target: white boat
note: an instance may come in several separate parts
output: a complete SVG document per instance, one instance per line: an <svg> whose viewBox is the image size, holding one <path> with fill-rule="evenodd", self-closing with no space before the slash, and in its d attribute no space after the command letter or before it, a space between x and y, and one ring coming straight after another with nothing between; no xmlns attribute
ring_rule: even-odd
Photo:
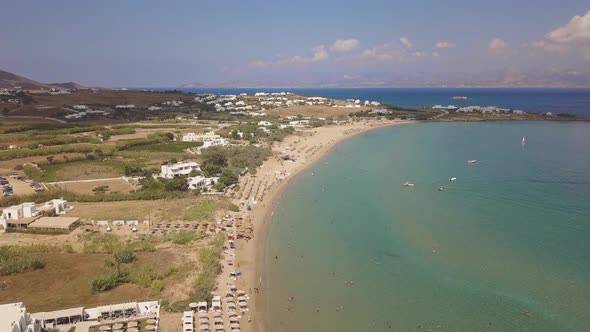
<svg viewBox="0 0 590 332"><path fill-rule="evenodd" d="M477 160L468 160L467 162L470 164L474 164L477 163Z"/></svg>
<svg viewBox="0 0 590 332"><path fill-rule="evenodd" d="M451 182L454 182L457 178L456 177L453 177L449 178L450 183Z"/></svg>
<svg viewBox="0 0 590 332"><path fill-rule="evenodd" d="M413 183L407 182L406 181L403 185L407 187L414 187L415 184Z"/></svg>
<svg viewBox="0 0 590 332"><path fill-rule="evenodd" d="M522 140L522 144L524 147L526 140L525 142L525 137L523 137Z"/></svg>

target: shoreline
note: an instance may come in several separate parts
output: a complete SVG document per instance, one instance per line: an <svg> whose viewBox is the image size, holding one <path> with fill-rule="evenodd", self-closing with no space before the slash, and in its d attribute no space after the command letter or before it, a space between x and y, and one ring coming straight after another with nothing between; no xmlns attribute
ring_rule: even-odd
<svg viewBox="0 0 590 332"><path fill-rule="evenodd" d="M315 146L311 152L303 154L302 160L296 159L288 169L288 175L286 179L272 183L269 189L260 200L257 205L252 206L252 211L247 215L253 222L253 238L249 241L237 240L236 260L245 276L237 284L247 292L253 300L250 304L247 323L242 324L242 330L247 331L266 331L266 293L264 276L265 272L266 246L271 223L272 215L287 186L306 170L314 165L331 151L337 145L353 137L374 129L416 122L403 120L391 120L389 121L367 121L346 125L322 127L302 131L303 135L310 134L310 141L317 141L321 143L317 151ZM258 172L257 177L263 177L278 171L277 160L273 158L265 161ZM280 149L285 145L289 145L293 151L295 146L302 149L308 146L301 147L304 143L295 136L290 139L292 145L287 142L282 142L277 146L273 146L274 153L276 148ZM243 205L239 199L234 199L235 203ZM259 287L260 293L251 292ZM281 167L285 166L281 162Z"/></svg>

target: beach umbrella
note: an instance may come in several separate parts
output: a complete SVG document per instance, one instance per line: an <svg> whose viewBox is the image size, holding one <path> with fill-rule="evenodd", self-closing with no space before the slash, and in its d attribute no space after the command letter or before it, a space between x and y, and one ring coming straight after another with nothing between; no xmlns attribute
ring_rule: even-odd
<svg viewBox="0 0 590 332"><path fill-rule="evenodd" d="M139 332L139 329L135 327L131 327L133 328L129 328L128 327L127 332Z"/></svg>
<svg viewBox="0 0 590 332"><path fill-rule="evenodd" d="M214 315L214 317L218 318L216 317L221 317L222 315L222 313L220 312L215 312Z"/></svg>
<svg viewBox="0 0 590 332"><path fill-rule="evenodd" d="M232 329L231 332L241 332L241 329L237 328L236 329Z"/></svg>
<svg viewBox="0 0 590 332"><path fill-rule="evenodd" d="M208 314L205 312L199 312L199 317L208 317Z"/></svg>
<svg viewBox="0 0 590 332"><path fill-rule="evenodd" d="M237 303L241 306L247 306L247 302L245 301L240 301Z"/></svg>
<svg viewBox="0 0 590 332"><path fill-rule="evenodd" d="M219 323L223 323L223 319L221 317L218 317L214 318L214 323L218 324Z"/></svg>
<svg viewBox="0 0 590 332"><path fill-rule="evenodd" d="M196 302L192 302L190 303L189 304L189 308L193 310L193 311L197 309L198 308L198 304Z"/></svg>
<svg viewBox="0 0 590 332"><path fill-rule="evenodd" d="M204 329L209 328L209 323L201 323L200 326L201 329Z"/></svg>
<svg viewBox="0 0 590 332"><path fill-rule="evenodd" d="M240 327L239 323L230 323L230 328L234 329L238 329Z"/></svg>
<svg viewBox="0 0 590 332"><path fill-rule="evenodd" d="M230 323L239 323L239 318L238 320L237 316L235 317L231 317L230 319Z"/></svg>
<svg viewBox="0 0 590 332"><path fill-rule="evenodd" d="M127 323L127 327L130 328L136 327L138 326L138 322L134 321L131 321Z"/></svg>
<svg viewBox="0 0 590 332"><path fill-rule="evenodd" d="M153 319L149 319L145 322L148 324L151 324L152 325L156 323L156 320L152 318Z"/></svg>
<svg viewBox="0 0 590 332"><path fill-rule="evenodd" d="M239 296L238 299L240 301L244 301L248 299L244 296Z"/></svg>
<svg viewBox="0 0 590 332"><path fill-rule="evenodd" d="M200 317L199 321L202 323L208 323L209 318L207 317Z"/></svg>
<svg viewBox="0 0 590 332"><path fill-rule="evenodd" d="M203 328L199 330L202 332L210 332L210 329L206 328Z"/></svg>
<svg viewBox="0 0 590 332"><path fill-rule="evenodd" d="M111 330L111 326L109 325L104 325L99 327L99 331L109 331Z"/></svg>
<svg viewBox="0 0 590 332"><path fill-rule="evenodd" d="M233 312L229 314L230 319L231 318L236 317L238 317L237 313Z"/></svg>
<svg viewBox="0 0 590 332"><path fill-rule="evenodd" d="M121 323L117 323L113 325L113 329L118 330L118 329L122 329L124 325Z"/></svg>
<svg viewBox="0 0 590 332"><path fill-rule="evenodd" d="M147 325L145 328L146 331L155 331L155 326L153 325Z"/></svg>
<svg viewBox="0 0 590 332"><path fill-rule="evenodd" d="M214 331L219 332L225 332L225 329L223 327L219 327Z"/></svg>

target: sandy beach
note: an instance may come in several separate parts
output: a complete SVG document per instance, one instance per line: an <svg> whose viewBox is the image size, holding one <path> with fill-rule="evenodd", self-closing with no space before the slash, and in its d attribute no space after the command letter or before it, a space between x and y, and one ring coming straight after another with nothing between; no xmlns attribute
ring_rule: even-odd
<svg viewBox="0 0 590 332"><path fill-rule="evenodd" d="M411 121L394 120L392 121L381 120L377 121L367 121L302 130L280 142L274 144L272 148L274 156L265 162L258 170L255 176L247 175L240 180L240 190L234 202L240 206L242 211L249 203L253 209L246 214L245 226L251 225L253 231L251 240L236 240L236 259L237 265L242 272L243 276L235 281L237 287L245 291L251 300L249 304L249 310L244 316L241 327L243 331L265 331L265 285L264 274L265 248L269 226L273 210L287 184L299 173L316 162L327 153L338 143L353 136L375 128L406 123ZM227 284L225 273L221 276L220 285Z"/></svg>

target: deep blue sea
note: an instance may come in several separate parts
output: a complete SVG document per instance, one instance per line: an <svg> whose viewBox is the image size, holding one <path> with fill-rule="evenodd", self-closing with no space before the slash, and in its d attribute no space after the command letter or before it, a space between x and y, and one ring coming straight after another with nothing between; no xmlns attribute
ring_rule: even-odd
<svg viewBox="0 0 590 332"><path fill-rule="evenodd" d="M560 113L567 113L582 116L590 116L590 89L531 88L510 89L506 88L277 88L212 88L208 89L183 89L186 91L204 93L229 94L287 91L306 96L320 96L338 99L346 99L350 98L375 101L405 107L431 107L437 104L463 106L473 105L486 106L494 106L515 109L519 109L529 112L542 113L551 112L555 114ZM467 96L467 100L453 100L452 96Z"/></svg>

